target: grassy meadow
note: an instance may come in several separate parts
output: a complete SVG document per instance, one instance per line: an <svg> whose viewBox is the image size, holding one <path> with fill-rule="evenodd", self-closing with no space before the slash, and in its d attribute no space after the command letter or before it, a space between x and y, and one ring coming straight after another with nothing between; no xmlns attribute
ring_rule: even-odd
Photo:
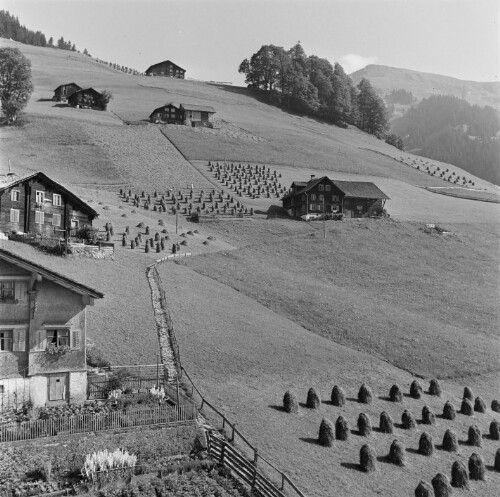
<svg viewBox="0 0 500 497"><path fill-rule="evenodd" d="M465 443L468 426L474 422L486 433L491 420L499 416L491 411L470 417L459 414L453 423L439 418L436 426L404 430L398 425L392 437L375 431L369 440L380 458L376 474L366 475L355 468L364 439L353 431L348 442L337 441L331 450L314 443L322 416L334 420L343 413L353 429L360 411L368 413L376 427L381 410L387 410L398 424L405 407L418 419L424 403L440 414L446 399L459 408L464 385L469 385L489 403L499 395L499 233L500 205L437 194L424 188L450 185L411 166L415 158L357 130L339 128L268 106L247 89L190 81L128 76L106 67L82 55L59 50L25 46L2 39L0 46L18 46L32 60L35 91L20 125L0 129L0 172L6 172L9 158L14 171L40 170L68 186L100 213L95 223L102 231L107 222L114 224L115 260L63 259L45 255L26 245L2 241L1 245L102 291L106 297L88 309L88 336L114 364L155 363L158 350L158 338L145 271L148 264L168 254L121 247L121 236L127 225L134 236L150 225L152 233L166 229L173 244L188 239L191 258L159 267L180 348L182 363L206 395L267 456L294 479L309 497L335 495L358 497L411 495L421 478L429 481L439 470L449 475L453 460L465 461L475 449L490 467L498 444L484 436L482 448L472 448ZM181 217L177 234L173 215L133 207L117 195L120 188L149 193L174 188L225 188L207 174L206 161L225 159L237 162L263 163L277 169L285 186L296 180L307 180L311 174L375 182L390 198L386 206L391 219L329 222L325 241L321 223L305 223L272 215L281 205L279 199L241 199L257 213L252 219L191 224ZM123 123L144 121L153 109L170 101L199 103L215 107L224 125L220 131ZM70 109L48 101L59 84L69 82L113 92L108 112ZM405 397L402 405L385 400L391 384L397 383L407 392L415 373L426 387L430 377L442 378L444 393L440 399L425 395L419 401ZM318 387L324 401L318 412L301 408L299 416L287 416L280 408L284 392L291 387L304 403L308 387ZM421 431L429 431L439 447L445 428L454 428L461 442L456 455L438 449L431 458L415 453ZM407 447L407 465L400 469L381 460L395 437ZM473 495L495 496L500 478L488 468L486 482L472 484ZM348 401L342 409L327 403L334 383L346 389ZM374 392L374 403L367 407L354 400L362 382L367 382ZM426 223L436 223L452 233L445 235L426 232ZM498 188L475 178L480 188L497 194ZM182 239L181 234L196 229L200 232Z"/></svg>

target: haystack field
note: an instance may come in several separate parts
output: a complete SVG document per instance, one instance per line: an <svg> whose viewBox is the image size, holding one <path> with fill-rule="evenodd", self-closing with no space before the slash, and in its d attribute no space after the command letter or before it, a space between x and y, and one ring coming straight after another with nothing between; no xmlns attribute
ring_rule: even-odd
<svg viewBox="0 0 500 497"><path fill-rule="evenodd" d="M39 170L70 187L100 213L95 225L103 231L106 223L114 224L115 260L59 259L19 245L20 253L103 291L107 296L88 311L89 337L114 364L154 363L159 349L145 267L170 252L169 244L187 242L180 251L193 254L178 263L166 262L159 269L180 348L182 363L208 399L226 413L258 449L285 471L308 496L410 496L421 479L429 482L439 470L450 478L453 461L467 463L473 451L483 456L486 466L486 481L471 481L471 495L495 496L500 485L500 475L491 468L498 442L488 435L489 425L500 416L489 408L492 400L500 398L498 325L500 205L434 194L424 187L451 186L442 179L412 166L415 158L355 129L342 129L271 107L247 89L190 81L128 76L103 66L82 55L22 45L2 39L0 46L18 46L32 60L35 91L20 126L0 128L2 173L9 161L15 172ZM265 165L277 171L283 184L306 180L312 175L375 182L389 197L386 219L305 224L279 215L280 198L237 198L256 212L239 221L230 219L194 224L179 216L178 231L170 204L166 213L138 207L118 194L120 189L146 195L179 189L212 190L218 195L228 189L207 172L208 160ZM174 126L157 126L146 122L151 110L171 100L213 105L222 124L221 131L201 132ZM71 109L50 101L54 87L70 81L114 93L107 112ZM341 414L351 427L347 440L335 440L330 448L317 444L319 426L324 417L334 424ZM162 253L121 245L127 226L133 236L159 233L169 241ZM465 385L486 402L486 413L459 414ZM359 471L359 451L366 442L376 451L376 472ZM385 458L394 439L402 442L406 463L402 467L389 463ZM283 394L292 389L299 402L299 414L286 414L282 408ZM421 433L431 434L436 450L428 457L418 452ZM446 429L454 430L458 440L458 452L448 452L441 446ZM378 431L381 411L388 411L396 426L392 435ZM374 428L367 438L356 432L359 414L366 413ZM323 399L318 410L305 408L307 392L313 386ZM483 434L481 448L467 442L469 427L475 423ZM333 406L329 398L335 384L346 393L345 406ZM373 403L358 403L357 394L363 382L372 389ZM430 378L439 378L443 391L441 398L427 394ZM426 405L436 414L436 425L422 425L422 409ZM392 385L400 385L403 403L386 400ZM409 397L410 385L417 378L424 389L420 399ZM458 410L454 421L441 417L446 400ZM402 414L406 408L417 422L412 430L402 427ZM499 188L473 177L477 187L496 196ZM466 174L452 165L445 166L459 175ZM436 223L446 234L427 227Z"/></svg>

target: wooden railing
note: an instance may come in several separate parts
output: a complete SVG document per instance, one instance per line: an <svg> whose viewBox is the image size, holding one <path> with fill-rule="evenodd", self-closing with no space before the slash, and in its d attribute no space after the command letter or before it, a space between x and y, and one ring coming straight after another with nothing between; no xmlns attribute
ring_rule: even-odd
<svg viewBox="0 0 500 497"><path fill-rule="evenodd" d="M195 403L196 396L200 402L199 411L208 418L210 422L215 428L219 428L227 433L230 442L235 444L241 452L238 456L248 462L251 460L255 464L259 464L265 470L260 473L260 479L266 478L262 475L271 475L268 479L276 484L275 491L280 493L263 493L259 490L264 497L271 496L282 497L284 489L291 490L297 497L306 497L289 477L261 454L236 427L236 423L232 422L203 396L193 382L186 370L182 368L183 373L191 385L191 397ZM205 408L210 409L216 416L210 416L210 413L202 410ZM213 434L209 437L213 441ZM240 471L247 471L244 467ZM234 452L237 449L232 447Z"/></svg>
<svg viewBox="0 0 500 497"><path fill-rule="evenodd" d="M115 411L104 414L88 414L29 421L9 423L0 425L0 442L8 442L60 435L120 429L160 424L172 424L195 420L197 416L197 410L195 404L185 404L175 406L165 405L143 409L139 409Z"/></svg>

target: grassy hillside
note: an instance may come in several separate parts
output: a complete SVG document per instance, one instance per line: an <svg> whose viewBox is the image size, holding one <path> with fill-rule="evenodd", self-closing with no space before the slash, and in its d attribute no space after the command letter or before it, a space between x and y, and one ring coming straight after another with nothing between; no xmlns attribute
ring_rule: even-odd
<svg viewBox="0 0 500 497"><path fill-rule="evenodd" d="M466 461L472 450L479 450L490 466L496 444L486 437L480 450L464 444L468 426L475 422L485 431L494 415L490 410L471 419L460 414L453 424L438 418L437 426L408 431L397 427L393 437L374 432L370 440L380 458L379 471L370 477L355 470L362 439L354 431L349 441L324 450L314 442L321 417L346 416L353 428L360 411L367 411L376 427L381 410L388 410L398 423L403 409L408 407L418 419L424 402L440 413L446 398L459 407L464 384L472 386L488 403L498 395L498 361L499 205L434 194L424 188L451 186L431 173L439 167L466 174L453 166L413 157L355 129L346 130L284 112L259 101L246 89L167 79L128 76L97 64L87 57L58 50L19 46L32 61L35 90L22 126L0 129L2 167L5 172L9 156L15 171L39 169L68 185L99 211L98 226L113 222L117 254L114 261L60 260L8 241L2 243L101 290L107 296L88 312L90 337L116 363L154 362L159 347L144 269L159 255L120 246L121 234L128 225L134 235L145 230L136 226L142 221L154 231L166 229L173 243L187 238L193 257L184 264L163 264L160 271L179 342L183 363L211 400L229 416L260 450L285 470L311 497L329 495L334 491L342 496L410 495L421 479L430 480L438 470L449 474L453 459ZM172 214L135 208L117 195L119 187L151 193L171 188L224 189L208 172L207 160L224 160L269 163L278 170L285 185L313 174L373 181L392 199L386 204L392 220L327 223L327 240L322 240L322 224L300 222L273 216L280 199L242 199L259 213L249 220L213 222L194 226L182 219L177 235ZM154 108L170 100L196 102L215 106L222 129L201 131L183 127L123 124L145 120ZM109 112L69 109L49 101L54 87L69 81L113 91ZM317 385L326 400L335 382L346 389L349 402L340 410L325 401L318 412L302 409L299 417L286 416L279 408L285 389L294 388L303 402L308 387ZM407 368L423 376L445 376L444 396L439 400L426 395L418 402L405 397L403 406L384 400L391 385L398 382L407 393L412 377ZM428 459L415 453L421 431L431 431L438 446L447 427L455 429L462 443L456 455L439 450ZM405 443L409 463L403 469L382 462L394 436ZM500 477L489 470L487 482L472 485L476 495L494 496ZM354 399L361 382L368 381L376 396L372 406L359 405ZM424 231L426 223L437 223L453 233L447 236ZM476 188L493 196L499 189L474 177ZM181 238L188 229L197 229L199 233Z"/></svg>
<svg viewBox="0 0 500 497"><path fill-rule="evenodd" d="M400 68L377 65L369 65L363 69L355 72L350 75L356 85L363 78L369 79L375 87L381 90L384 94L399 89L404 89L411 92L419 100L438 94L451 95L467 100L471 104L482 106L488 105L498 109L500 105L500 82L484 82L466 81L446 76Z"/></svg>

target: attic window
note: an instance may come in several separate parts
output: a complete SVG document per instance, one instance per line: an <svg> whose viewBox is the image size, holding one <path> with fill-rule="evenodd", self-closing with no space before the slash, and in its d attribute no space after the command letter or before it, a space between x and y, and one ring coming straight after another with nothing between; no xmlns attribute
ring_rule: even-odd
<svg viewBox="0 0 500 497"><path fill-rule="evenodd" d="M331 190L331 186L329 185L325 185L325 191L329 191Z"/></svg>
<svg viewBox="0 0 500 497"><path fill-rule="evenodd" d="M11 193L11 201L20 201L20 191L18 190L12 190Z"/></svg>
<svg viewBox="0 0 500 497"><path fill-rule="evenodd" d="M325 185L321 184L319 186L319 191L324 191L324 186Z"/></svg>
<svg viewBox="0 0 500 497"><path fill-rule="evenodd" d="M15 281L0 281L0 303L15 303Z"/></svg>

